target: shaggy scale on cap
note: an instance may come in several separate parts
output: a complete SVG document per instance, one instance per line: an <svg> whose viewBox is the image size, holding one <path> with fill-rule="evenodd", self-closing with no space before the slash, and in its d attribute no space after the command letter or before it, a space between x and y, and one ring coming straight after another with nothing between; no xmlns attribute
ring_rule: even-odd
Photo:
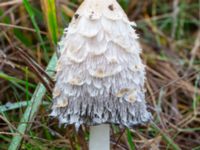
<svg viewBox="0 0 200 150"><path fill-rule="evenodd" d="M61 56L60 57L57 64L56 84L53 93L53 103L51 116L57 117L60 123L66 125L73 124L78 128L81 124L92 125L96 125L106 123L118 124L122 126L131 127L148 122L151 118L151 114L147 111L144 92L145 72L145 66L143 65L140 57L141 49L137 40L138 38L132 26L136 24L129 21L126 15L116 0L85 0L75 14L72 21L69 26L65 31L63 38L59 44Z"/></svg>

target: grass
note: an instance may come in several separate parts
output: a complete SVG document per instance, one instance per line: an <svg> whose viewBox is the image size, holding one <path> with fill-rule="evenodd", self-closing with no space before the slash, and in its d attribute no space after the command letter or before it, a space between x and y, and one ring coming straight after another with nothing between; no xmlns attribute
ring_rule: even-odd
<svg viewBox="0 0 200 150"><path fill-rule="evenodd" d="M127 138L129 145L130 150L135 150L135 146L133 140L133 138L129 129L127 129Z"/></svg>
<svg viewBox="0 0 200 150"><path fill-rule="evenodd" d="M22 139L22 135L25 134L26 129L27 131L28 122L32 122L30 121L34 120L36 113L37 113L40 106L42 102L42 99L46 91L46 90L44 86L45 85L39 84L36 89L35 92L32 97L31 101L32 105L29 105L24 113L23 117L22 117L20 122L21 122L17 129L17 131L20 135L19 136L15 136L12 140L11 145L10 143L9 150L11 150L18 149L20 145ZM50 70L54 70L55 66L57 60L55 55L54 55L49 63L48 68L47 66L47 71ZM52 72L48 72L50 76L52 76Z"/></svg>
<svg viewBox="0 0 200 150"><path fill-rule="evenodd" d="M55 46L57 45L58 39L58 28L57 24L56 9L56 5L55 0L48 0L46 1L41 1L41 6L42 4L43 12L45 17L46 23L47 21L47 26L50 39L49 40L53 42L51 43Z"/></svg>
<svg viewBox="0 0 200 150"><path fill-rule="evenodd" d="M147 65L147 80L146 84L147 92L147 101L154 116L154 121L149 126L134 129L126 130L124 135L117 126L112 126L112 135L111 142L113 149L130 149L132 150L141 149L180 150L196 150L200 149L200 142L197 140L200 136L200 87L199 83L200 79L200 53L199 49L200 33L199 13L200 9L200 4L198 0L168 1L142 1L120 0L120 4L126 12L131 20L137 21L137 32L141 37L140 41L144 52L142 55L144 61ZM2 0L0 4L0 104L0 149L5 149L14 150L18 148L26 150L40 150L52 149L50 150L80 149L80 145L87 144L88 138L88 128L83 128L82 134L77 134L72 126L58 128L57 120L50 120L48 116L51 100L51 96L46 90L44 85L37 83L45 81L47 85L52 86L47 80L41 69L47 66L46 73L53 77L56 62L55 49L56 45L60 38L61 32L66 27L75 11L80 4L80 0L73 0L69 2L52 0L30 1L26 0L18 1L10 1ZM19 51L17 50L20 46L30 56L26 60L22 59ZM33 66L31 58L37 62Z"/></svg>
<svg viewBox="0 0 200 150"><path fill-rule="evenodd" d="M28 13L34 27L38 37L39 41L41 44L44 51L44 56L46 61L48 61L47 50L44 44L44 41L41 35L40 30L35 17L36 15L32 7L28 1L29 0L23 0L23 3Z"/></svg>

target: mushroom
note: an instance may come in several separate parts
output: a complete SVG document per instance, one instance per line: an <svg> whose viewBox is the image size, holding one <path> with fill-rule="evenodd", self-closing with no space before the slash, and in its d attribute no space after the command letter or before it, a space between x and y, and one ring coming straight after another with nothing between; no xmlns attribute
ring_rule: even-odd
<svg viewBox="0 0 200 150"><path fill-rule="evenodd" d="M77 11L68 27L65 31L62 39L59 44L59 50L60 56L57 65L56 84L53 93L53 103L51 116L57 117L61 124L69 125L74 124L78 130L81 124L91 126L91 135L90 150L94 145L92 139L97 136L103 136L105 142L106 132L109 141L109 125L104 124L114 124L129 128L146 123L151 120L151 113L148 112L145 100L144 88L145 76L145 68L140 57L141 48L138 42L138 36L132 26L136 26L134 22L130 22L127 16L116 0L84 0L82 4ZM96 143L100 143L97 139ZM99 149L96 146L95 150Z"/></svg>

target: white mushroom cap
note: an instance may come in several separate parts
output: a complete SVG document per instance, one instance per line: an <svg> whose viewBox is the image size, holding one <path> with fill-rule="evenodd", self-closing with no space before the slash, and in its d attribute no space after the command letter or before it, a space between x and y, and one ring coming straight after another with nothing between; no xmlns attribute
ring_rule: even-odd
<svg viewBox="0 0 200 150"><path fill-rule="evenodd" d="M131 26L135 24L130 22L122 9L119 5L116 0L85 0L77 11L64 36L59 44L60 48L61 56L58 61L57 68L56 83L53 94L53 99L52 116L59 118L60 123L69 124L75 124L78 128L81 124L94 125L105 123L110 123L119 124L123 126L130 127L147 122L151 119L151 114L147 111L146 107L144 91L145 71L145 67L142 63L140 56L141 49L137 40L138 38L134 30Z"/></svg>
<svg viewBox="0 0 200 150"><path fill-rule="evenodd" d="M130 22L129 21L126 14L124 12L120 5L115 1L117 0L85 0L79 8L77 12L75 12L81 16L87 17L89 19L96 20L101 18L102 17L106 17L107 19L116 20L123 20L128 23L135 25L135 24L133 21L132 23Z"/></svg>

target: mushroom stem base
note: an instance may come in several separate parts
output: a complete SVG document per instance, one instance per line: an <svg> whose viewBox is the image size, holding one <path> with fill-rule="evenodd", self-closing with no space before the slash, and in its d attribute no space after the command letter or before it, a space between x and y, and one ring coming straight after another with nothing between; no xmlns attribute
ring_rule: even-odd
<svg viewBox="0 0 200 150"><path fill-rule="evenodd" d="M90 133L89 146L89 150L110 150L110 125L106 124L102 124L104 125L92 126L90 128Z"/></svg>

